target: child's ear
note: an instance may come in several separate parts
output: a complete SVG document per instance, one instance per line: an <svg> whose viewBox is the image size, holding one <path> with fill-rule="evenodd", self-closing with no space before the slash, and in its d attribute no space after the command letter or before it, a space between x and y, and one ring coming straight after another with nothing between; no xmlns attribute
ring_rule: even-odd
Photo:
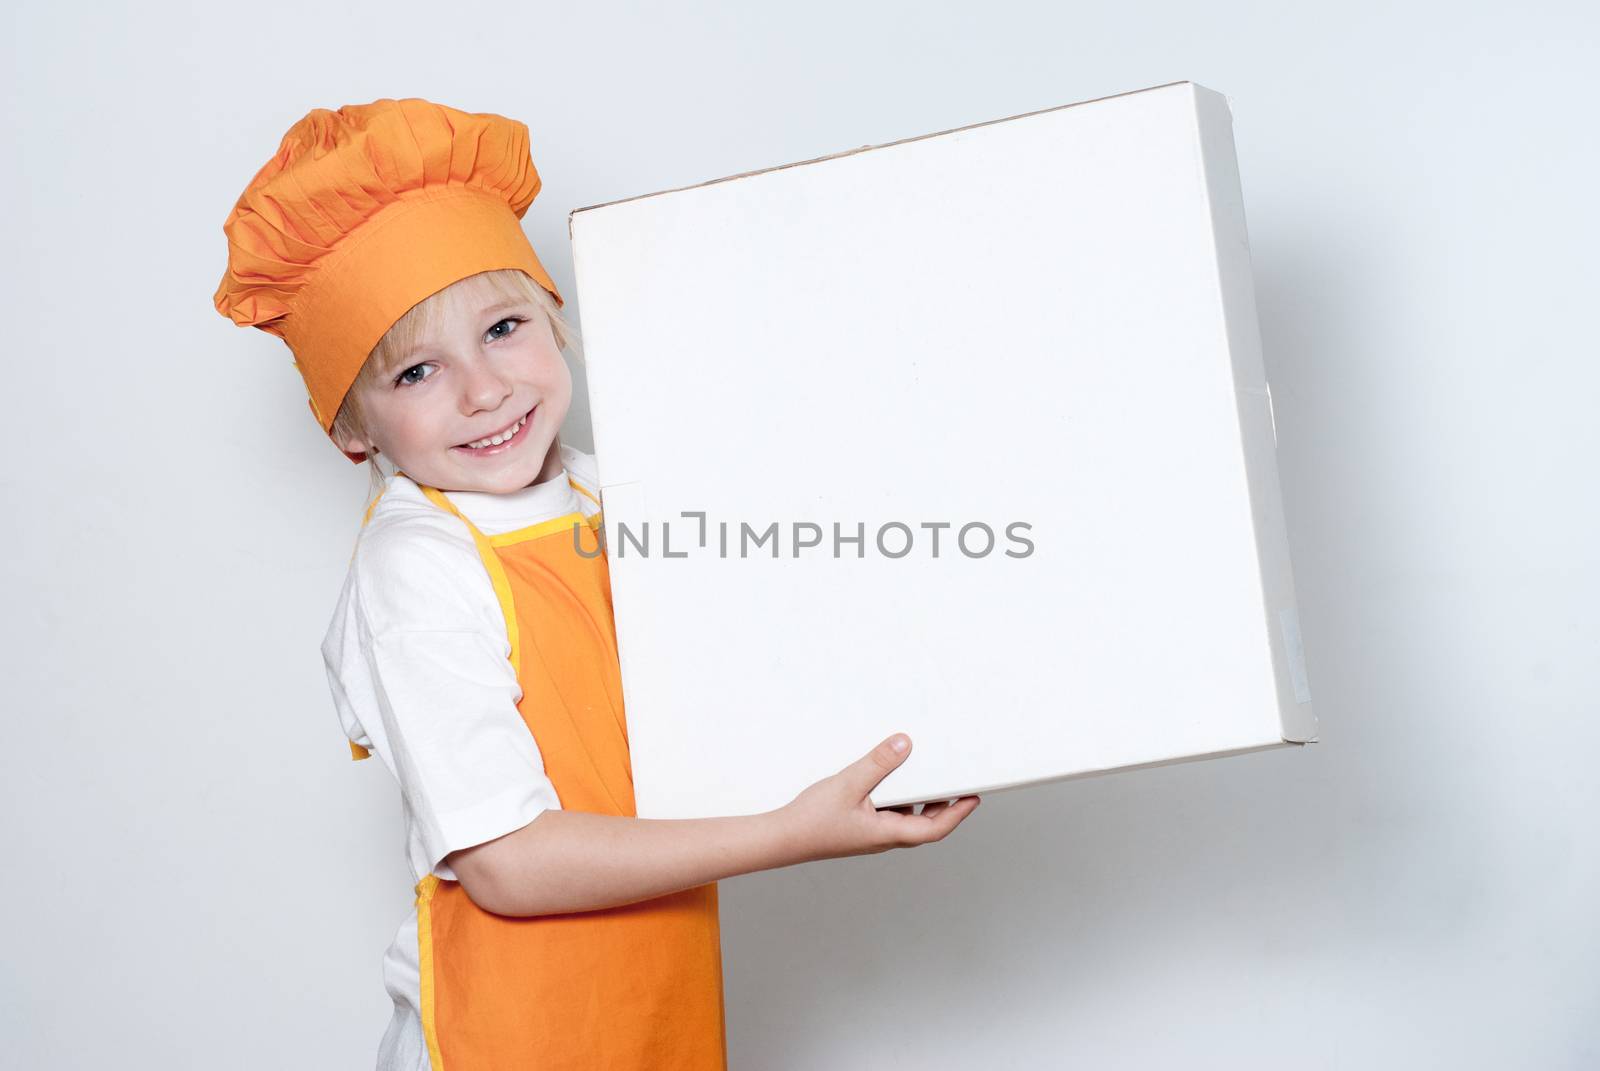
<svg viewBox="0 0 1600 1071"><path fill-rule="evenodd" d="M352 436L346 440L341 449L347 458L356 464L367 460L370 455L378 453L376 445L369 444L359 438Z"/></svg>

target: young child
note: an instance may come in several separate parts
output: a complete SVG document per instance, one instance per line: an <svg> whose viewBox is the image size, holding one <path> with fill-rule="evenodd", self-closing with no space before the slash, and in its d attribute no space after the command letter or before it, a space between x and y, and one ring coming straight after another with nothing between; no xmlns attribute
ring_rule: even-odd
<svg viewBox="0 0 1600 1071"><path fill-rule="evenodd" d="M726 1063L716 880L815 859L871 853L941 840L977 806L977 797L877 812L868 795L910 752L901 733L771 813L696 820L636 819L606 560L599 542L596 459L559 441L572 393L561 297L519 226L540 185L523 123L407 98L312 112L294 125L226 218L229 264L213 301L221 313L286 340L320 426L353 462L367 462L382 485L367 510L323 650L336 709L356 759L376 753L400 787L416 904L384 958L384 977L396 1009L377 1061L381 1069L723 1068Z"/></svg>

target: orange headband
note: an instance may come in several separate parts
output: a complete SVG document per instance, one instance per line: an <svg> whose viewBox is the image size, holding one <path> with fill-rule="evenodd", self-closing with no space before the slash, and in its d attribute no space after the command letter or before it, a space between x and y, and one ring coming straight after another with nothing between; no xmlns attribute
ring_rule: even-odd
<svg viewBox="0 0 1600 1071"><path fill-rule="evenodd" d="M223 224L229 247L228 265L213 299L217 310L241 326L254 326L285 340L306 385L310 410L327 434L350 386L379 340L411 307L461 279L489 270L519 268L564 304L519 224L542 184L529 154L527 126L497 115L468 113L415 98L311 111L287 131L276 154L252 179Z"/></svg>

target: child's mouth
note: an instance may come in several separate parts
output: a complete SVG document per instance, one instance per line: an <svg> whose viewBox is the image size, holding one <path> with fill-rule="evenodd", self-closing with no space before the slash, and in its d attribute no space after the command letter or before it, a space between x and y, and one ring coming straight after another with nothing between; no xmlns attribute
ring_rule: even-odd
<svg viewBox="0 0 1600 1071"><path fill-rule="evenodd" d="M536 406L523 415L511 436L499 443L475 447L464 444L451 447L452 451L475 457L484 457L496 455L506 452L518 445L526 437L533 413L537 410Z"/></svg>

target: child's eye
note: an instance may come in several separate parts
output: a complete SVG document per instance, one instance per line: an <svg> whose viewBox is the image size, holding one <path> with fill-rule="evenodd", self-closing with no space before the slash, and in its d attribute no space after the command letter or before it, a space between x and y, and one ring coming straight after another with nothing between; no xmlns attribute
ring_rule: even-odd
<svg viewBox="0 0 1600 1071"><path fill-rule="evenodd" d="M405 386L412 385L423 380L427 376L419 376L413 377L413 373L416 373L425 368L433 368L430 362L413 366L402 372L395 380L396 386Z"/></svg>
<svg viewBox="0 0 1600 1071"><path fill-rule="evenodd" d="M514 332L514 325L524 322L521 318L511 317L502 320L491 326L486 337L491 341L505 337ZM511 328L500 334L496 335L495 330L503 326L508 326Z"/></svg>

